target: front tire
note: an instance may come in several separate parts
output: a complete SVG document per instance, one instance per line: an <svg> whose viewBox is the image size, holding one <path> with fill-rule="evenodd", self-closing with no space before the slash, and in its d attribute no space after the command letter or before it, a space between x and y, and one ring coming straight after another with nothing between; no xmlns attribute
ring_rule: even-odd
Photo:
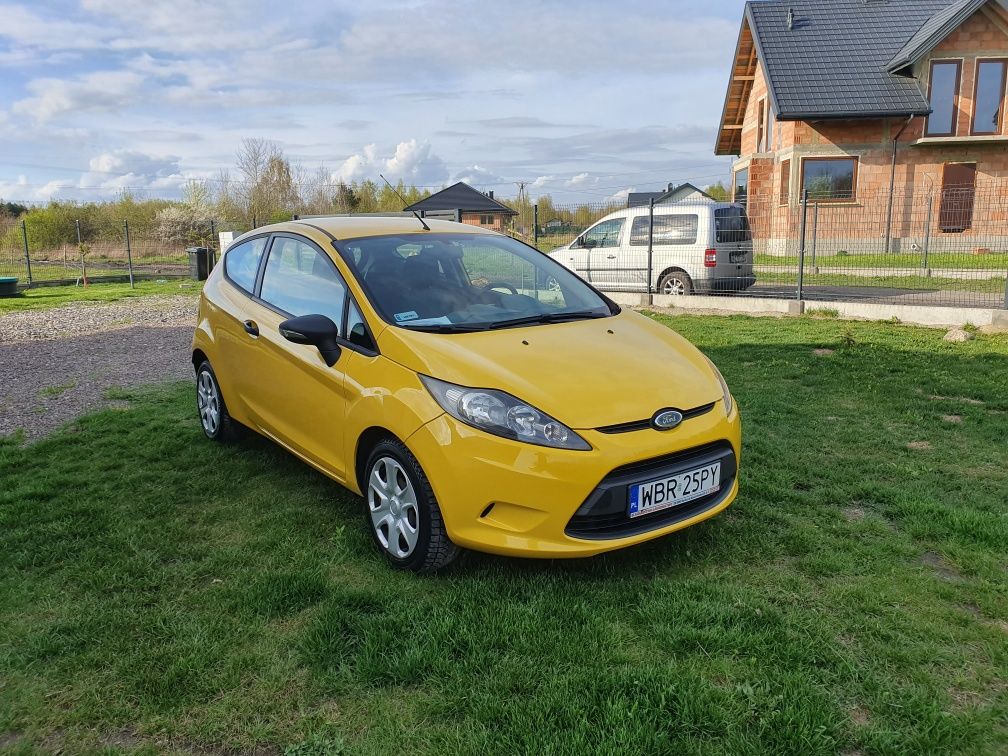
<svg viewBox="0 0 1008 756"><path fill-rule="evenodd" d="M237 425L228 413L216 376L208 361L204 360L197 369L196 378L196 400L198 416L203 430L207 437L218 442L228 442L236 439L238 435Z"/></svg>
<svg viewBox="0 0 1008 756"><path fill-rule="evenodd" d="M449 539L440 510L429 482L418 461L400 441L389 438L379 442L372 451L368 459L363 488L367 520L374 542L393 567L416 572L434 572L447 566L457 558L462 551Z"/></svg>

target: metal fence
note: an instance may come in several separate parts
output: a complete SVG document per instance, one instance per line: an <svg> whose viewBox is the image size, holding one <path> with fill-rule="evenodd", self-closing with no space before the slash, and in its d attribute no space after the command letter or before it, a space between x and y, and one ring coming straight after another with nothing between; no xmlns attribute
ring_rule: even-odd
<svg viewBox="0 0 1008 756"><path fill-rule="evenodd" d="M603 290L659 293L770 297L817 301L872 301L885 303L1008 308L1008 189L995 184L983 187L899 193L857 191L857 196L816 193L805 196L753 194L739 204L716 203L701 195L629 208L623 203L516 203L507 232L551 255ZM248 227L211 220L173 226L168 234L163 224L111 220L96 228L71 220L43 223L0 217L0 277L17 277L21 286L48 282L75 283L86 275L89 281L189 275L188 247L207 247L212 258L217 257L220 231L245 232Z"/></svg>
<svg viewBox="0 0 1008 756"><path fill-rule="evenodd" d="M518 209L511 233L549 253L603 290L787 298L816 301L868 301L884 303L1008 308L1008 192L997 187L913 193L859 192L857 197L819 194L797 197L752 198L733 207L698 196L681 201L663 201L634 208L604 204L550 205L548 213L536 205Z"/></svg>
<svg viewBox="0 0 1008 756"><path fill-rule="evenodd" d="M188 276L190 263L187 248L207 247L212 262L219 253L219 231L233 231L236 235L248 229L236 225L210 220L195 222L181 232L167 236L149 225L132 225L126 219L110 228L89 228L75 219L57 224L34 224L23 219L0 218L0 276L17 278L20 286L79 283L86 279L93 282Z"/></svg>

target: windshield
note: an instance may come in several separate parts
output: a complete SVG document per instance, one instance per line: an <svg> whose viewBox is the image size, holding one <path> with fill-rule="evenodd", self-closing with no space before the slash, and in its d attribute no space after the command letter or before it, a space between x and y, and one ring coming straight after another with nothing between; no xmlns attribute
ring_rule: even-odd
<svg viewBox="0 0 1008 756"><path fill-rule="evenodd" d="M363 238L338 242L340 248L379 314L391 324L410 329L447 332L481 330L613 315L608 303L572 273L538 251L508 237L487 234L425 233Z"/></svg>

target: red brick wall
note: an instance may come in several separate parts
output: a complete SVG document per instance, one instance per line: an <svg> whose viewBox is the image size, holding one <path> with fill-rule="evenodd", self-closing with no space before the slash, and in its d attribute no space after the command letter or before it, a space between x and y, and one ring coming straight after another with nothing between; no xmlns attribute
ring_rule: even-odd
<svg viewBox="0 0 1008 756"><path fill-rule="evenodd" d="M476 213L462 212L462 222L467 224L495 230L495 231L504 232L507 226L509 216L499 213L492 214L488 213ZM492 216L492 223L488 224L481 223L481 219L488 215Z"/></svg>

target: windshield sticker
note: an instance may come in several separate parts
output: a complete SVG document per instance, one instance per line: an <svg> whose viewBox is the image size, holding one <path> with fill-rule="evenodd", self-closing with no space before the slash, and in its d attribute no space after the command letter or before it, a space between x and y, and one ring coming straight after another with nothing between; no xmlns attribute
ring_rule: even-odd
<svg viewBox="0 0 1008 756"><path fill-rule="evenodd" d="M398 322L403 322L412 320L416 320L419 316L417 312L413 311L405 311L407 312L395 313L393 318Z"/></svg>
<svg viewBox="0 0 1008 756"><path fill-rule="evenodd" d="M452 321L446 316L439 317L423 319L410 322L410 326L445 325L451 325Z"/></svg>

